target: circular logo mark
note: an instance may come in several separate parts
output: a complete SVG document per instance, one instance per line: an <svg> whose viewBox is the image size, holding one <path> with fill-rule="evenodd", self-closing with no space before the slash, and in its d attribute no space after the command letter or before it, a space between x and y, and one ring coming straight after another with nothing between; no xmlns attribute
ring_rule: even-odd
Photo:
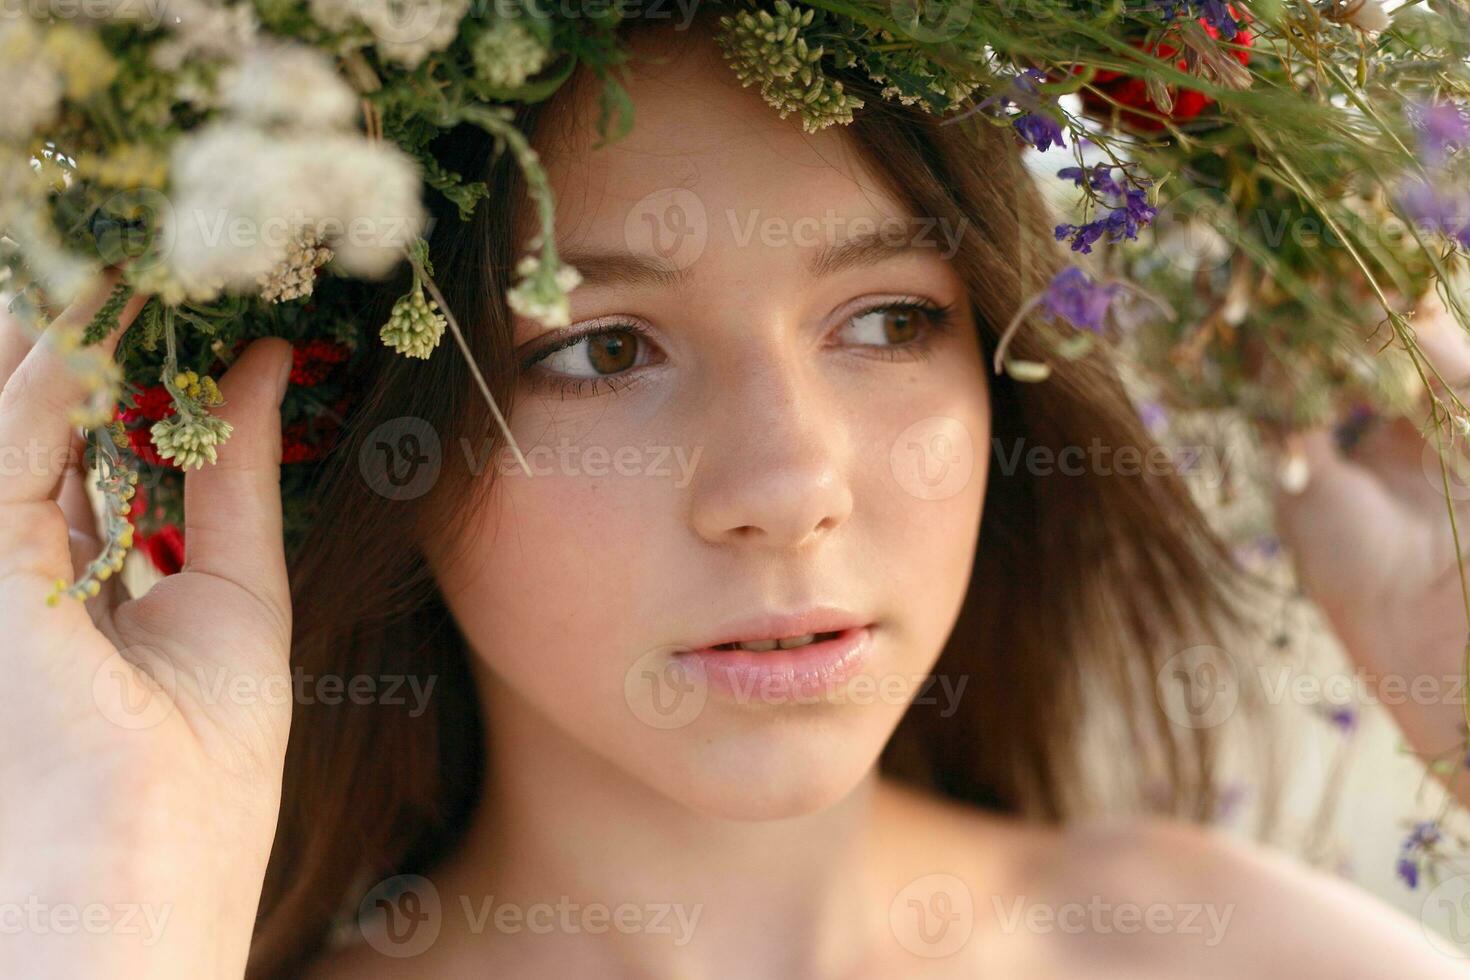
<svg viewBox="0 0 1470 980"><path fill-rule="evenodd" d="M118 265L128 262L135 269L148 269L163 262L171 250L176 217L172 203L162 192L149 188L134 188L111 194L97 209L91 218L91 232L99 258L107 265Z"/></svg>
<svg viewBox="0 0 1470 980"><path fill-rule="evenodd" d="M1445 955L1458 958L1470 958L1470 875L1458 874L1444 880L1426 894L1420 913L1421 924L1431 945Z"/></svg>
<svg viewBox="0 0 1470 980"><path fill-rule="evenodd" d="M366 482L377 494L392 500L410 500L421 496L432 488L437 480L442 462L440 439L432 425L422 418L407 416L387 421L375 428L364 441L359 452L359 468Z"/></svg>
<svg viewBox="0 0 1470 980"><path fill-rule="evenodd" d="M701 713L708 698L708 680L701 661L679 656L680 647L666 646L653 649L639 657L625 673L625 700L636 717L651 727L664 730L681 728L693 722Z"/></svg>
<svg viewBox="0 0 1470 980"><path fill-rule="evenodd" d="M1455 442L1451 443L1446 439L1447 444L1443 456L1443 466L1438 440L1432 436L1425 438L1421 456L1421 462L1424 474L1437 495L1444 497L1447 493L1450 501L1461 501L1470 500L1470 456L1459 440L1464 437L1457 436Z"/></svg>
<svg viewBox="0 0 1470 980"><path fill-rule="evenodd" d="M973 443L966 427L956 419L935 415L921 420L904 429L895 440L890 451L890 468L899 485L912 496L926 500L940 500L955 496L967 486L973 473L975 458Z"/></svg>
<svg viewBox="0 0 1470 980"><path fill-rule="evenodd" d="M419 955L429 949L437 939L442 925L442 905L436 888L429 880L417 875L399 875L381 881L363 898L358 911L358 927L365 941L378 952L396 958L407 958Z"/></svg>
<svg viewBox="0 0 1470 980"><path fill-rule="evenodd" d="M890 926L900 945L909 952L925 958L941 958L955 955L968 941L974 928L974 906L972 893L965 881L951 874L935 873L915 879L896 895L889 909Z"/></svg>
<svg viewBox="0 0 1470 980"><path fill-rule="evenodd" d="M890 12L902 31L915 40L931 43L950 40L958 36L972 20L973 12L970 1L952 2L945 0L890 0Z"/></svg>
<svg viewBox="0 0 1470 980"><path fill-rule="evenodd" d="M94 703L106 719L121 728L129 730L145 730L160 724L174 711L177 688L177 675L170 661L155 648L127 648L132 657L124 656L124 652L115 652L101 664L94 674L92 688Z"/></svg>
<svg viewBox="0 0 1470 980"><path fill-rule="evenodd" d="M1225 193L1209 188L1198 188L1170 198L1159 210L1152 223L1156 239L1160 244L1159 252L1176 268L1186 273L1217 268L1229 260L1236 250L1240 237L1236 209Z"/></svg>
<svg viewBox="0 0 1470 980"><path fill-rule="evenodd" d="M708 242L709 224L703 202L697 195L685 188L669 188L648 194L631 207L625 220L625 244L633 253L657 256L679 270L687 268L699 258Z"/></svg>
<svg viewBox="0 0 1470 980"><path fill-rule="evenodd" d="M1156 693L1164 713L1174 724L1191 729L1206 729L1220 725L1231 717L1239 701L1239 681L1233 657L1223 648L1210 645L1198 645L1181 651L1164 662L1156 677Z"/></svg>
<svg viewBox="0 0 1470 980"><path fill-rule="evenodd" d="M448 15L443 0L390 0L386 3L376 0L352 0L351 8L377 39L390 44L414 44L426 38L437 30Z"/></svg>

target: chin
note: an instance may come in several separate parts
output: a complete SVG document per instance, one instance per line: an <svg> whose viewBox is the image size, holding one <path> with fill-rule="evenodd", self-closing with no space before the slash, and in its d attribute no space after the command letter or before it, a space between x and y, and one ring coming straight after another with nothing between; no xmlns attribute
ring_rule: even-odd
<svg viewBox="0 0 1470 980"><path fill-rule="evenodd" d="M692 810L712 817L743 821L785 820L819 812L848 798L872 770L899 717L868 706L835 706L819 709L796 707L791 715L719 719L719 724L692 726L680 735L688 741L676 752L663 751L657 772L640 774L657 791Z"/></svg>

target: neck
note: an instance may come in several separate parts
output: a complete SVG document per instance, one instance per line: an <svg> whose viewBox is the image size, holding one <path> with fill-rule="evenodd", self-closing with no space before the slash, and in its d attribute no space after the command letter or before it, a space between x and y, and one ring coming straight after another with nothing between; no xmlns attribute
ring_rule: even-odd
<svg viewBox="0 0 1470 980"><path fill-rule="evenodd" d="M565 906L534 945L565 967L570 957L608 976L622 972L645 976L841 976L857 966L875 929L874 824L883 792L875 768L844 799L815 813L775 820L733 820L696 812L623 772L550 724L532 707L491 680L487 682L487 772L485 792L463 847L439 880L447 917L465 910L498 939L494 911L505 904ZM625 915L647 927L618 927L620 905ZM607 924L596 934L581 924L598 922Z"/></svg>

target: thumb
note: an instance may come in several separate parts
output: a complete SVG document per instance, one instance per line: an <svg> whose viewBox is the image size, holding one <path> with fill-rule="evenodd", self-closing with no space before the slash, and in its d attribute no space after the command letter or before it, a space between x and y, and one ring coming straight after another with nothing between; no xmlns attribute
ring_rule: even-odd
<svg viewBox="0 0 1470 980"><path fill-rule="evenodd" d="M1345 457L1339 449L1333 428L1325 426L1287 434L1278 441L1278 480L1274 501L1277 529L1284 543L1295 552L1339 553L1347 548L1354 534L1372 529L1382 492L1372 475Z"/></svg>
<svg viewBox="0 0 1470 980"><path fill-rule="evenodd" d="M232 432L217 452L217 462L185 474L185 571L200 571L232 581L258 597L282 617L282 624L289 628L289 598L285 566L280 491L281 431L280 407L287 385L292 359L292 345L284 339L273 337L254 340L218 383L224 403L211 411L231 424Z"/></svg>

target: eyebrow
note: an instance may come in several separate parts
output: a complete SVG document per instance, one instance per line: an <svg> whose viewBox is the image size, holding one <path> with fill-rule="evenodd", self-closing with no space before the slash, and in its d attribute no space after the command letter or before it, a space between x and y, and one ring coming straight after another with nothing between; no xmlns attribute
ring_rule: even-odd
<svg viewBox="0 0 1470 980"><path fill-rule="evenodd" d="M588 286L637 285L676 288L693 281L693 265L681 268L664 259L625 252L574 249L559 253L562 262L575 267L582 277L582 284ZM847 269L871 266L893 258L925 251L934 246L910 238L898 240L875 231L855 236L840 243L823 246L806 264L807 275L815 280Z"/></svg>

